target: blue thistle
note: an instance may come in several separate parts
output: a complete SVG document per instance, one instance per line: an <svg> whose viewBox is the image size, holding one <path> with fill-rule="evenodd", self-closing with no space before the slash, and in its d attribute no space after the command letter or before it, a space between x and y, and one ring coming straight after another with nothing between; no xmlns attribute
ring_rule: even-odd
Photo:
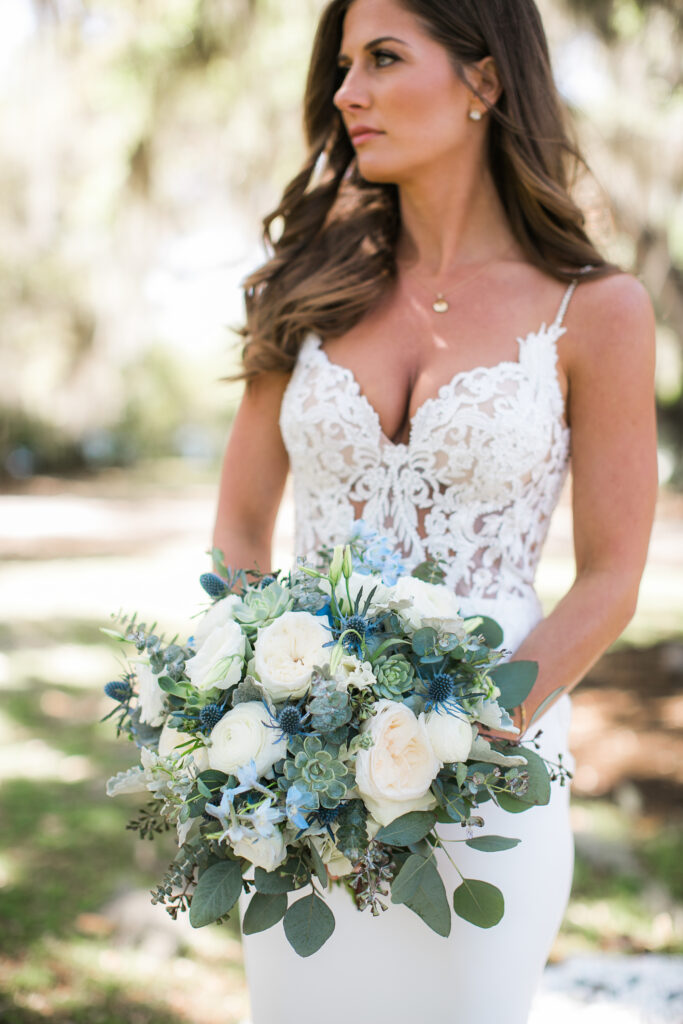
<svg viewBox="0 0 683 1024"><path fill-rule="evenodd" d="M308 821L309 825L316 820L325 828L332 840L334 840L334 834L331 827L338 817L345 804L341 803L336 806L331 808L324 807L320 807L314 814L309 817Z"/></svg>
<svg viewBox="0 0 683 1024"><path fill-rule="evenodd" d="M120 703L125 703L130 700L133 695L133 690L130 682L123 680L115 680L107 683L104 687L105 694L110 698Z"/></svg>
<svg viewBox="0 0 683 1024"><path fill-rule="evenodd" d="M305 697L295 704L286 703L275 716L264 700L263 702L273 723L266 723L267 727L280 729L279 739L305 733L305 728L311 717L309 711L302 714L301 708L305 701Z"/></svg>
<svg viewBox="0 0 683 1024"><path fill-rule="evenodd" d="M226 709L225 707L217 704L209 704L202 708L199 713L199 719L201 730L206 734L210 733L215 726L224 716Z"/></svg>
<svg viewBox="0 0 683 1024"><path fill-rule="evenodd" d="M379 624L357 612L348 616L340 616L339 626L333 627L333 633L336 642L341 636L343 647L347 652L355 654L359 657L363 657L366 640L377 631ZM334 642L324 646L332 646Z"/></svg>
<svg viewBox="0 0 683 1024"><path fill-rule="evenodd" d="M445 703L453 696L453 678L448 674L443 672L439 672L429 681L427 689L428 705L433 705Z"/></svg>
<svg viewBox="0 0 683 1024"><path fill-rule="evenodd" d="M223 596L228 588L226 582L214 573L205 573L200 576L199 581L201 586L210 597L214 598L218 598Z"/></svg>

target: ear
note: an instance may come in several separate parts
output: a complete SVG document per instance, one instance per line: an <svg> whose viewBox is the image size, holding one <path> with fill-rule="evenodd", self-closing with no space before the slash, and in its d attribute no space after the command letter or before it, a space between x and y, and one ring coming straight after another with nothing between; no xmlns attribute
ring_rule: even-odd
<svg viewBox="0 0 683 1024"><path fill-rule="evenodd" d="M495 61L490 55L478 61L468 65L465 69L466 76L471 85L486 99L489 105L493 106L499 99L503 91Z"/></svg>

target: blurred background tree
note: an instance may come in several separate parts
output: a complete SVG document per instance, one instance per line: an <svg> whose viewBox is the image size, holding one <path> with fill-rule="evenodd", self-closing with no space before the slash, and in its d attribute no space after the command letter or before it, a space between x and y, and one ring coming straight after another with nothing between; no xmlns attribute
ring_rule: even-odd
<svg viewBox="0 0 683 1024"><path fill-rule="evenodd" d="M236 926L192 931L149 904L149 890L162 875L173 845L140 843L124 825L137 808L104 798L105 779L130 765L131 756L102 717L111 709L101 687L114 674L118 652L99 628L118 607L158 620L162 629L183 631L202 598L197 579L210 536L220 456L241 388L219 382L236 367L239 345L231 330L242 318L240 281L261 258L260 222L302 160L301 99L315 20L324 0L0 0L0 357L0 903L0 1018L8 1024L237 1024L249 1013ZM594 234L608 256L643 278L658 315L658 394L663 495L636 618L616 649L607 653L581 684L574 700L572 740L577 758L572 807L577 854L573 894L553 955L559 961L577 952L683 953L681 746L683 655L680 614L683 549L681 519L683 476L683 109L680 56L681 28L673 0L538 0L549 36L558 86L572 112L591 170L576 183ZM539 594L549 609L573 579L570 508L558 507L539 572ZM287 566L292 542L287 499L273 565ZM672 1019L651 1016L654 993L666 1003L667 985L652 982L646 992L648 1020ZM629 963L624 976L629 1008L636 998L638 968ZM560 1019L542 1008L534 1020Z"/></svg>
<svg viewBox="0 0 683 1024"><path fill-rule="evenodd" d="M313 23L322 0L302 0L286 5L276 0L14 0L0 10L0 146L0 226L4 242L0 265L0 296L3 307L0 470L8 479L133 462L168 453L214 462L222 446L239 389L216 386L237 360L230 328L241 321L240 279L260 259L259 223L301 160L300 102ZM572 111L594 175L578 185L594 232L609 255L643 279L654 301L659 319L658 374L663 479L683 483L683 131L679 21L672 0L543 0L540 4L551 41L558 85Z"/></svg>

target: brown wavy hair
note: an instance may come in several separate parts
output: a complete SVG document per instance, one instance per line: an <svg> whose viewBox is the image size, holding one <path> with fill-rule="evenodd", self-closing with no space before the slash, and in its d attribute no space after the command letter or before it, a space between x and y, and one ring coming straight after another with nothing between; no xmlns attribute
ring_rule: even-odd
<svg viewBox="0 0 683 1024"><path fill-rule="evenodd" d="M264 238L272 257L245 281L246 323L244 329L243 370L237 377L249 380L266 370L291 371L305 334L312 331L324 338L343 335L373 307L396 275L395 249L400 227L397 186L364 181L357 169L355 154L333 98L344 77L337 64L345 14L354 0L332 0L322 13L314 43L304 100L304 121L309 153L303 168L286 187L279 206L263 220ZM514 236L530 263L561 281L570 282L579 268L591 264L587 280L620 271L604 260L585 231L585 215L569 194L580 166L588 166L570 133L569 119L554 84L547 41L538 9L532 0L398 0L450 54L457 74L489 110L488 158L492 175ZM503 93L493 107L468 81L464 68L489 55L495 60ZM283 228L276 239L271 230L277 220Z"/></svg>

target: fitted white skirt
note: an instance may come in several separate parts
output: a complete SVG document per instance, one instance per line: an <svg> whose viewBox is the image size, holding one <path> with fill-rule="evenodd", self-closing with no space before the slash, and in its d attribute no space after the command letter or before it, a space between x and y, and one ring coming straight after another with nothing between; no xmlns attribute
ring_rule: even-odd
<svg viewBox="0 0 683 1024"><path fill-rule="evenodd" d="M281 925L243 939L253 1024L345 1024L354 1019L362 1024L375 1020L403 1024L526 1024L532 1000L570 896L574 851L569 819L569 788L553 782L549 804L513 815L488 802L480 808L486 824L477 834L497 834L521 839L519 846L500 853L481 853L461 843L445 844L463 876L481 879L498 886L505 896L505 915L497 926L483 931L453 914L451 935L446 939L434 933L409 908L391 904L379 918L358 911L345 888L334 886L326 895L336 921L335 932L319 952L305 959L293 953ZM567 746L572 702L565 694L532 726L531 735L541 728L540 753L554 762L560 753L569 769L574 765ZM537 602L515 602L516 607L483 607L480 600L476 609L497 618L506 631L506 648L515 649L541 616ZM449 898L461 879L441 849L436 854ZM461 825L438 825L443 839L465 839Z"/></svg>

